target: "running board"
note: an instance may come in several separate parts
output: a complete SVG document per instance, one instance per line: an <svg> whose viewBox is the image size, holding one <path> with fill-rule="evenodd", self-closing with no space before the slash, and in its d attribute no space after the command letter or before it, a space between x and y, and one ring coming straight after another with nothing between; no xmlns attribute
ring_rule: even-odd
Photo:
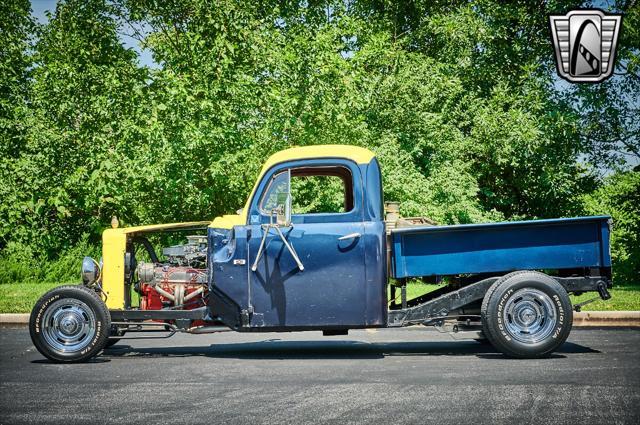
<svg viewBox="0 0 640 425"><path fill-rule="evenodd" d="M205 307L189 310L115 310L110 310L111 320L115 322L141 321L148 320L178 320L182 319L191 320L204 320L207 313L207 308Z"/></svg>

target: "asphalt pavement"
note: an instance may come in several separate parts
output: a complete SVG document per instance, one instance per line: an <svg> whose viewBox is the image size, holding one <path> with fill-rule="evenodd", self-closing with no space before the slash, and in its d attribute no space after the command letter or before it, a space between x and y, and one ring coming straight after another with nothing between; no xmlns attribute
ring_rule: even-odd
<svg viewBox="0 0 640 425"><path fill-rule="evenodd" d="M509 360L486 345L471 341L456 341L429 328L416 328L351 331L348 336L323 337L320 332L259 334L178 335L168 340L125 340L89 363L60 365L48 362L33 348L26 329L0 329L0 424L27 423L40 424L141 423L272 424L329 423L404 424L531 423L542 424L640 424L640 329L574 329L567 343L551 358L536 360Z"/></svg>

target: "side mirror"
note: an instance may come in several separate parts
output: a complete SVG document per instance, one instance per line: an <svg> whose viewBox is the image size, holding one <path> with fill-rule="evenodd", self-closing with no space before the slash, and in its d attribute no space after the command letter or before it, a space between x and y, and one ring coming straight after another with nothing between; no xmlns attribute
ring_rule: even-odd
<svg viewBox="0 0 640 425"><path fill-rule="evenodd" d="M289 193L285 198L286 198L281 205L279 202L278 208L274 211L276 211L276 222L279 226L284 227L289 227L291 224L291 197Z"/></svg>
<svg viewBox="0 0 640 425"><path fill-rule="evenodd" d="M277 206L275 210L276 214L276 221L277 225L284 227L289 227L291 224L291 217L292 201L290 189L291 178L291 174L290 170L287 170L287 178L286 191L281 192L277 194Z"/></svg>

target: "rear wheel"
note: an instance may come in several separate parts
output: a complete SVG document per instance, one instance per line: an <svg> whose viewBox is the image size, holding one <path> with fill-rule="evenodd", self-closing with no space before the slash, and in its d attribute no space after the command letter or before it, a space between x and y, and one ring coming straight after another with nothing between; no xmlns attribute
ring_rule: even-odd
<svg viewBox="0 0 640 425"><path fill-rule="evenodd" d="M107 342L110 331L110 315L105 304L93 290L83 286L62 286L51 290L38 301L32 311L29 324L31 339L40 353L49 359L58 362L75 362L87 360L100 352Z"/></svg>
<svg viewBox="0 0 640 425"><path fill-rule="evenodd" d="M523 358L535 358L547 356L565 342L571 330L572 324L572 312L570 300L566 291L556 280L542 273L526 271L512 273L498 280L487 292L482 304L481 313L484 334L494 347L509 356Z"/></svg>

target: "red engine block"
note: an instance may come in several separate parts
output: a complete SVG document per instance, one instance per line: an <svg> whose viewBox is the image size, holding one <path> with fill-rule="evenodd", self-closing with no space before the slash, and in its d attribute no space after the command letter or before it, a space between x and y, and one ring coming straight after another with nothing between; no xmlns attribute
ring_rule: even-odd
<svg viewBox="0 0 640 425"><path fill-rule="evenodd" d="M197 269L189 267L153 266L152 274L149 265L144 265L148 267L146 275L141 273L140 292L141 290L140 309L145 310L158 310L163 308L192 309L204 306L204 301L206 293L206 269Z"/></svg>

